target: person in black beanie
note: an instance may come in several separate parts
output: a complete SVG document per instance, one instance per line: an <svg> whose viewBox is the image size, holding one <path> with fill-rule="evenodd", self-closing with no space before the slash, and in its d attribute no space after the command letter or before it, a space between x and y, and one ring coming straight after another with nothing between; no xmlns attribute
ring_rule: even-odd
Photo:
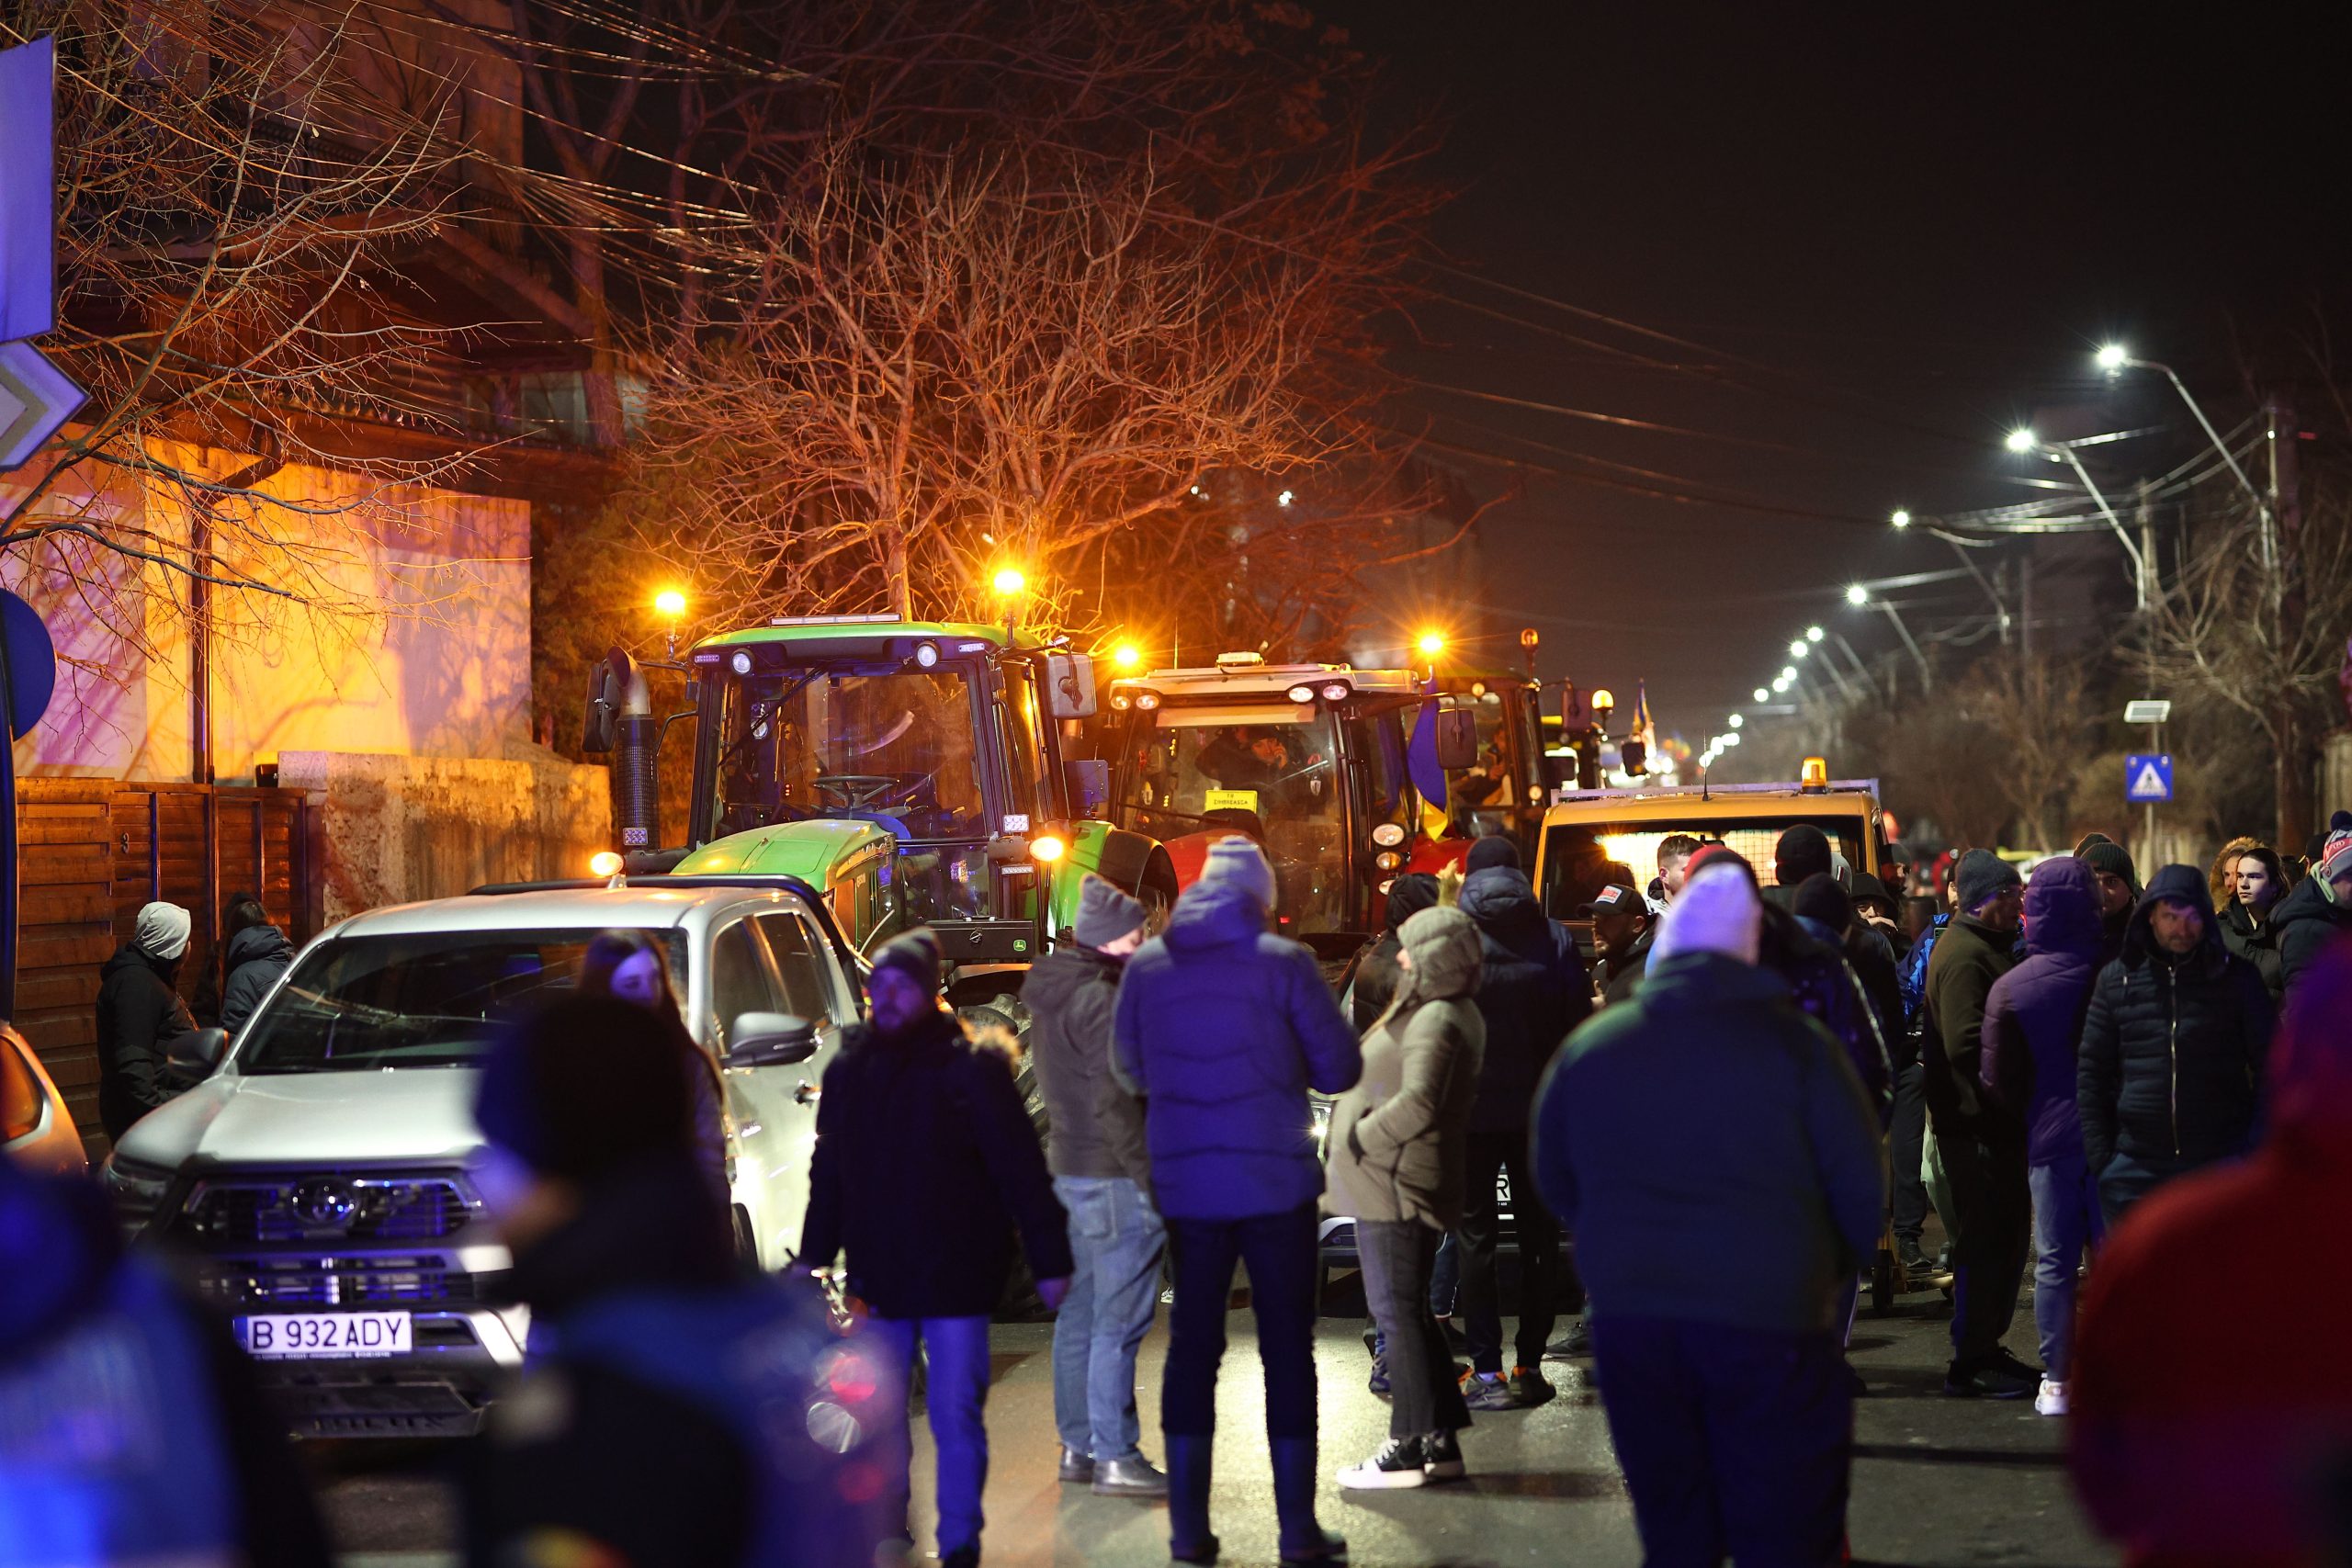
<svg viewBox="0 0 2352 1568"><path fill-rule="evenodd" d="M577 997L555 1004L499 1045L483 1067L475 1114L488 1144L478 1170L486 1205L513 1251L512 1291L532 1309L534 1344L520 1387L492 1405L486 1432L464 1479L466 1560L481 1568L541 1559L559 1544L580 1559L638 1566L786 1562L866 1568L885 1534L876 1501L858 1502L850 1472L873 1468L891 1386L872 1347L834 1335L822 1296L807 1281L742 1274L725 1213L713 1203L697 1164L691 1096L670 1039L649 1012L615 998ZM807 1418L821 1393L850 1417L828 1427Z"/></svg>
<svg viewBox="0 0 2352 1568"><path fill-rule="evenodd" d="M1393 1000L1401 976L1396 957L1402 946L1398 934L1404 922L1414 914L1439 904L1439 885L1435 875L1425 873L1406 873L1393 879L1385 897L1384 931L1365 947L1357 964L1350 994L1351 1021L1360 1035L1369 1031Z"/></svg>
<svg viewBox="0 0 2352 1568"><path fill-rule="evenodd" d="M1827 836L1820 828L1801 822L1783 831L1775 847L1775 887L1765 891L1769 899L1783 908L1790 908L1796 888L1812 876L1833 874L1833 851Z"/></svg>
<svg viewBox="0 0 2352 1568"><path fill-rule="evenodd" d="M1498 833L1482 836L1474 841L1465 855L1464 872L1465 876L1491 867L1499 866L1522 870L1522 860L1517 845L1507 836Z"/></svg>
<svg viewBox="0 0 2352 1568"><path fill-rule="evenodd" d="M2094 872L2100 905L2103 936L2094 972L2119 958L2142 893L2132 855L2121 846L2094 834L2077 852L2076 858L2083 860Z"/></svg>
<svg viewBox="0 0 2352 1568"><path fill-rule="evenodd" d="M1931 952L1926 987L1927 1024L1922 1043L1925 1096L1949 1186L1955 1280L1952 1356L1943 1388L1948 1394L2007 1399L2028 1397L2039 1389L2041 1372L2015 1357L2000 1343L2015 1317L2030 1248L2030 1199L2023 1122L1985 1097L1981 1078L1982 1025L1994 983L2012 967L2024 897L2018 871L1989 851L1972 849L1962 857L1953 874L1958 909Z"/></svg>
<svg viewBox="0 0 2352 1568"><path fill-rule="evenodd" d="M920 1347L927 1355L926 1406L935 1444L939 1556L947 1568L976 1568L989 1450L982 1412L989 1382L989 1323L1006 1290L1019 1241L1046 1306L1059 1308L1074 1273L1065 1216L1005 1054L973 1041L941 999L942 953L934 934L920 928L885 945L869 977L870 1018L844 1030L842 1047L822 1077L808 1207L797 1267L821 1270L846 1255L846 1291L871 1311L871 1329L903 1382ZM894 1523L904 1525L910 1459L906 1407L901 1401L886 1416L890 1458L884 1489Z"/></svg>

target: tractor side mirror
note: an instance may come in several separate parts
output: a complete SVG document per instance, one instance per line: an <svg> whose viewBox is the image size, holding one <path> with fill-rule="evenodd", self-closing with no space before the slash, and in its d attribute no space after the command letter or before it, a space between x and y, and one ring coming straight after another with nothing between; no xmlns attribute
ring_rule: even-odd
<svg viewBox="0 0 2352 1568"><path fill-rule="evenodd" d="M1626 773L1638 776L1646 773L1646 747L1645 742L1629 739L1620 742L1622 768Z"/></svg>
<svg viewBox="0 0 2352 1568"><path fill-rule="evenodd" d="M1073 813L1084 818L1100 818L1108 811L1111 791L1109 761L1101 759L1073 759L1064 762L1066 784Z"/></svg>
<svg viewBox="0 0 2352 1568"><path fill-rule="evenodd" d="M1056 720L1089 718L1097 713L1097 696L1091 657L1080 654L1050 653L1046 660L1051 715Z"/></svg>
<svg viewBox="0 0 2352 1568"><path fill-rule="evenodd" d="M607 755L615 750L621 694L609 661L599 661L590 669L582 728L582 751L586 755Z"/></svg>
<svg viewBox="0 0 2352 1568"><path fill-rule="evenodd" d="M1467 710L1441 708L1430 716L1436 727L1434 734L1436 756L1439 767L1448 772L1470 770L1479 765L1479 750L1475 714Z"/></svg>

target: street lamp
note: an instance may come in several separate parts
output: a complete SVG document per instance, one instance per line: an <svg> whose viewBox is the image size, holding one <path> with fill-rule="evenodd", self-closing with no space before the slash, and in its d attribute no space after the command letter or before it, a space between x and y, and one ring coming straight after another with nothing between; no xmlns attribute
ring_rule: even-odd
<svg viewBox="0 0 2352 1568"><path fill-rule="evenodd" d="M1791 684L1794 684L1799 680L1799 672L1794 666L1784 666L1780 675L1780 679Z"/></svg>
<svg viewBox="0 0 2352 1568"><path fill-rule="evenodd" d="M1772 693L1763 686L1754 689L1753 699L1759 705L1770 702Z"/></svg>
<svg viewBox="0 0 2352 1568"><path fill-rule="evenodd" d="M1776 676L1771 684L1771 691L1776 694L1785 694L1792 682L1787 675Z"/></svg>
<svg viewBox="0 0 2352 1568"><path fill-rule="evenodd" d="M1893 526L1898 529L1907 528L1913 520L1911 513L1906 509L1897 509L1890 515L1890 522Z"/></svg>
<svg viewBox="0 0 2352 1568"><path fill-rule="evenodd" d="M1792 639L1789 645L1789 651L1792 658L1802 659L1807 656L1811 650L1809 643L1801 638Z"/></svg>
<svg viewBox="0 0 2352 1568"><path fill-rule="evenodd" d="M1861 585L1857 583L1849 586L1845 593L1846 600L1849 604L1858 607L1865 606L1871 602L1868 591Z"/></svg>
<svg viewBox="0 0 2352 1568"><path fill-rule="evenodd" d="M675 588L665 588L656 593L653 603L656 613L666 624L669 658L674 660L677 652L677 623L686 609L686 601L683 592Z"/></svg>
<svg viewBox="0 0 2352 1568"><path fill-rule="evenodd" d="M2079 480L2123 545L2133 568L2138 609L2143 612L2148 609L2150 594L2148 557L2131 536L2078 457L2071 442L2043 442L2030 427L2020 427L2011 432L2004 443L2012 453L2038 452L2052 462L2064 462L2074 469Z"/></svg>
<svg viewBox="0 0 2352 1568"><path fill-rule="evenodd" d="M1874 601L1866 587L1860 583L1853 583L1846 591L1846 599L1849 604L1858 607L1874 607L1886 614L1919 669L1923 690L1932 690L1932 672L1923 652L1893 604L1882 598Z"/></svg>
<svg viewBox="0 0 2352 1568"><path fill-rule="evenodd" d="M1809 643L1817 644L1821 643L1826 636L1825 628L1818 625L1810 625L1805 631L1805 638Z"/></svg>
<svg viewBox="0 0 2352 1568"><path fill-rule="evenodd" d="M2263 522L2263 542L2266 566L2271 552L2273 518L2266 497L2254 485L2177 372L2165 364L2132 356L2124 345L2113 342L2101 346L2095 355L2096 366L2112 378L2127 367L2156 371L2167 378L2228 468L2257 506Z"/></svg>
<svg viewBox="0 0 2352 1568"><path fill-rule="evenodd" d="M1736 712L1728 716L1728 723L1735 730L1744 727L1745 717L1743 714Z"/></svg>

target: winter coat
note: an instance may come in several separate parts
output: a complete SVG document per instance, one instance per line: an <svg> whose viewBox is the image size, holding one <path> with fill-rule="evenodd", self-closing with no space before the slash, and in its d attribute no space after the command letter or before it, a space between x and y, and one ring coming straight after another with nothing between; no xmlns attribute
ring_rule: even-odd
<svg viewBox="0 0 2352 1568"><path fill-rule="evenodd" d="M254 1014L266 995L292 962L296 948L288 937L272 926L265 925L244 928L230 938L225 950L223 964L225 974L220 1015L220 1027L233 1033Z"/></svg>
<svg viewBox="0 0 2352 1568"><path fill-rule="evenodd" d="M1926 978L1934 946L1952 918L1949 912L1936 914L1929 928L1908 948L1898 971L1898 987L1905 1015L1900 1038L1888 1041L1892 1060L1897 1071L1905 1070L1920 1057L1925 1033L1926 1013Z"/></svg>
<svg viewBox="0 0 2352 1568"><path fill-rule="evenodd" d="M1477 1089L1486 1026L1473 1000L1481 970L1481 947L1476 928L1457 910L1429 910L1408 920L1404 945L1412 961L1407 993L1363 1042L1363 1076L1334 1107L1329 1135L1328 1206L1333 1213L1376 1224L1411 1222L1446 1232L1459 1225L1465 1186L1465 1135Z"/></svg>
<svg viewBox="0 0 2352 1568"><path fill-rule="evenodd" d="M1904 1021L1897 959L1887 933L1858 920L1843 935L1838 946L1869 1003L1890 1062Z"/></svg>
<svg viewBox="0 0 2352 1568"><path fill-rule="evenodd" d="M1645 973L1658 924L1655 919L1641 932L1629 953L1603 965L1602 1005L1612 1005L1631 998Z"/></svg>
<svg viewBox="0 0 2352 1568"><path fill-rule="evenodd" d="M2352 930L2352 908L2334 899L2330 886L2316 874L2308 875L2272 908L2271 919L2279 957L2282 995L2291 998L2310 967L2333 937Z"/></svg>
<svg viewBox="0 0 2352 1568"><path fill-rule="evenodd" d="M860 1461L859 1446L840 1444L813 1415L820 1399L858 1413L906 1396L891 1379L858 1391L825 1376L843 1349L819 1291L808 1280L739 1274L725 1219L710 1207L693 1164L672 1154L629 1163L588 1185L578 1215L517 1255L511 1283L533 1312L533 1352L511 1397L497 1401L465 1472L465 1533L470 1563L543 1562L545 1540L571 1538L578 1561L626 1562L636 1568L712 1568L790 1562L817 1568L865 1568L883 1532L882 1501L842 1483Z"/></svg>
<svg viewBox="0 0 2352 1568"><path fill-rule="evenodd" d="M2047 860L2036 866L2024 897L2027 957L1993 983L1982 1024L1979 1077L1987 1100L2014 1126L2023 1126L2030 1164L2045 1166L2084 1157L2077 1102L2078 1049L2102 933L2095 878L2086 863L2069 856Z"/></svg>
<svg viewBox="0 0 2352 1568"><path fill-rule="evenodd" d="M1836 1325L1840 1290L1879 1240L1886 1187L1877 1118L1844 1052L1822 1026L1801 1012L1778 975L1717 953L1691 950L1654 960L1636 996L1583 1024L1545 1077L1535 1112L1532 1162L1542 1198L1576 1238L1577 1259L1596 1315L1675 1319L1781 1332L1825 1332Z"/></svg>
<svg viewBox="0 0 2352 1568"><path fill-rule="evenodd" d="M1485 1024L1485 1049L1470 1129L1482 1133L1524 1133L1542 1075L1566 1037L1592 1010L1590 987L1572 942L1564 953L1525 874L1514 868L1497 866L1473 873L1463 884L1458 907L1477 927L1484 963L1475 1001Z"/></svg>
<svg viewBox="0 0 2352 1568"><path fill-rule="evenodd" d="M1993 985L2012 967L2013 933L1993 930L1972 916L1956 916L1939 936L1927 975L1926 1025L1922 1034L1923 1095L1939 1138L1972 1136L1990 1142L2012 1142L2022 1134L2013 1120L1985 1109L1982 1088L1981 1065L1984 1017Z"/></svg>
<svg viewBox="0 0 2352 1568"><path fill-rule="evenodd" d="M1022 997L1034 1020L1029 1037L1032 1065L1048 1113L1046 1153L1049 1168L1055 1176L1098 1179L1123 1178L1148 1185L1142 1105L1120 1087L1110 1070L1111 1040L1122 961L1082 946L1067 946L1055 949L1032 966L1023 983Z"/></svg>
<svg viewBox="0 0 2352 1568"><path fill-rule="evenodd" d="M2098 975L2083 1034L2078 1076L2078 1095L2087 1167L2095 1177L2120 1155L2168 1170L2192 1167L2243 1153L2249 1145L2259 1102L2261 1064L2269 1045L2275 1019L2269 998L2253 966L2229 953L2221 940L2203 875L2193 867L2165 866L2150 880L2134 911L2122 955ZM2177 958L2156 946L2149 921L2153 907L2165 897L2188 904L2204 915L2204 938L2190 954Z"/></svg>
<svg viewBox="0 0 2352 1568"><path fill-rule="evenodd" d="M1890 1057L1870 1000L1844 954L1813 926L1770 900L1764 901L1759 964L1781 976L1800 1010L1824 1025L1839 1043L1883 1123L1891 1116L1893 1075Z"/></svg>
<svg viewBox="0 0 2352 1568"><path fill-rule="evenodd" d="M2284 988L2283 961L2278 946L2278 933L2275 919L2256 924L2242 902L2233 899L2217 911L2222 944L2234 955L2252 964L2261 976L2275 1004L2282 999Z"/></svg>
<svg viewBox="0 0 2352 1568"><path fill-rule="evenodd" d="M954 1015L942 1010L927 1016L900 1038L885 1037L868 1021L850 1025L822 1082L799 1262L821 1269L845 1252L848 1290L886 1318L980 1316L994 1313L1004 1293L1015 1254L1015 1228L1035 1279L1064 1278L1073 1272L1064 1214L1005 1055L968 1041Z"/></svg>
<svg viewBox="0 0 2352 1568"><path fill-rule="evenodd" d="M1204 881L1181 896L1167 930L1129 958L1119 989L1114 1021L1114 1066L1125 1087L1146 1098L1146 1130L1156 1205L1169 1218L1226 1220L1290 1212L1316 1201L1323 1188L1307 1100L1308 1090L1334 1095L1354 1086L1362 1072L1358 1043L1307 947L1266 932L1261 908L1247 891L1231 884Z"/></svg>
<svg viewBox="0 0 2352 1568"><path fill-rule="evenodd" d="M2352 1077L2341 1021L2352 1011L2352 942L2339 939L2290 1004L2267 1066L2270 1105L2264 1144L2250 1156L2170 1182L2141 1201L2102 1248L2082 1292L2067 1423L2074 1480L2092 1517L2132 1562L2260 1568L2334 1560L2323 1541L2328 1511L2315 1506L2314 1461L2344 1453L2352 1403L2352 1337L2340 1329L2340 1303L2352 1294L2352 1250L2320 1239L2341 1233L2345 1194L2352 1190ZM2243 1353L2205 1357L2186 1349L2209 1342L2219 1325Z"/></svg>
<svg viewBox="0 0 2352 1568"><path fill-rule="evenodd" d="M126 942L103 964L96 1010L96 1047L101 1077L98 1098L101 1124L109 1139L118 1140L142 1116L180 1092L166 1077L168 1042L196 1027L192 1018L172 986L179 964L153 958L132 942Z"/></svg>

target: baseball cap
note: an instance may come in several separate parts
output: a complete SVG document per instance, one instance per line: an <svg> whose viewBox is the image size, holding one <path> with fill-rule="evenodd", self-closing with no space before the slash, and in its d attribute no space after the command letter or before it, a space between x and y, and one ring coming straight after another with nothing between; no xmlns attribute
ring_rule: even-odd
<svg viewBox="0 0 2352 1568"><path fill-rule="evenodd" d="M1625 885L1611 883L1599 890L1592 900L1577 908L1573 918L1579 919L1590 919L1602 913L1649 912L1647 902L1636 889Z"/></svg>

